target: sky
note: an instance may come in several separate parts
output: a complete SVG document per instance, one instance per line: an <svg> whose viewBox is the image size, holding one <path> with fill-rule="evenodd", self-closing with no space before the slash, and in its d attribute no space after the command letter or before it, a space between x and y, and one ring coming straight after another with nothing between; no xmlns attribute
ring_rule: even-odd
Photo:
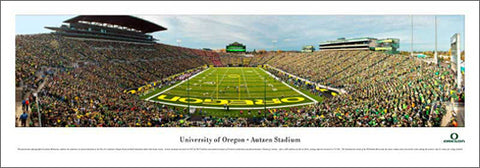
<svg viewBox="0 0 480 168"><path fill-rule="evenodd" d="M350 38L364 37L383 38L400 38L400 51L410 51L411 47L412 19L411 15L136 15L136 16L167 28L169 30L152 33L159 43L174 45L179 45L178 39L182 47L220 49L235 41L245 44L248 51L263 49L270 50L274 49L287 50L299 50L305 45L314 45L318 50L318 43L337 39L341 37ZM44 26L60 26L64 20L74 17L76 15L16 15L16 34L35 34L52 32ZM413 15L413 51L431 51L435 49L435 15ZM441 51L448 51L450 47L450 38L456 33L461 33L461 50L464 50L464 15L437 15L437 48Z"/></svg>

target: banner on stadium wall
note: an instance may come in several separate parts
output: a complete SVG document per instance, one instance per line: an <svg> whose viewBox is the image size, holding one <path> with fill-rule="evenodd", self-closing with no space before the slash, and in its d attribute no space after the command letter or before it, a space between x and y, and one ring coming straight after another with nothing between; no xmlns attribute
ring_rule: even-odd
<svg viewBox="0 0 480 168"><path fill-rule="evenodd" d="M325 96L330 97L337 96L338 94L336 91L325 89L318 86L315 86L315 89L318 91L322 92L322 95Z"/></svg>
<svg viewBox="0 0 480 168"><path fill-rule="evenodd" d="M135 94L137 89L135 88L131 88L124 90L123 93Z"/></svg>
<svg viewBox="0 0 480 168"><path fill-rule="evenodd" d="M379 51L388 50L392 50L392 47L375 47L375 51Z"/></svg>
<svg viewBox="0 0 480 168"><path fill-rule="evenodd" d="M153 84L149 84L136 88L130 88L123 91L124 93L135 94L142 91L143 90L147 90L151 88Z"/></svg>

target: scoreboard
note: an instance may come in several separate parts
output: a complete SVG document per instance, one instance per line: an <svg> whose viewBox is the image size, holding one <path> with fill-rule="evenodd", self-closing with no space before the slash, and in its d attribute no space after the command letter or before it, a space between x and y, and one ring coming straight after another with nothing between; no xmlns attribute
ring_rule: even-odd
<svg viewBox="0 0 480 168"><path fill-rule="evenodd" d="M237 42L235 42L226 46L226 52L246 52L246 46Z"/></svg>
<svg viewBox="0 0 480 168"><path fill-rule="evenodd" d="M229 52L246 52L246 47L244 46L227 46L226 51Z"/></svg>

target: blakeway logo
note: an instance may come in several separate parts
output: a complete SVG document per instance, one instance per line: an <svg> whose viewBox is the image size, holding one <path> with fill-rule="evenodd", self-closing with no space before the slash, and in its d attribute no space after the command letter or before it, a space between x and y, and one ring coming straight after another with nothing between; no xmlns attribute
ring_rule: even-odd
<svg viewBox="0 0 480 168"><path fill-rule="evenodd" d="M462 140L457 139L459 138L459 135L456 133L451 133L450 136L451 139L449 140L445 140L442 142L447 143L465 143L465 140L462 139Z"/></svg>

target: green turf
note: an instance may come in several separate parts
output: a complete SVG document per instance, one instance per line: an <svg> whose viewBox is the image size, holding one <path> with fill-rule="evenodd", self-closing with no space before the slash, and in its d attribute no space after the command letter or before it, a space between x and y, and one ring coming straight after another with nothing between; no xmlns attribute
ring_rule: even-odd
<svg viewBox="0 0 480 168"><path fill-rule="evenodd" d="M315 102L311 99L318 101L322 99L303 90L297 91L289 87L266 73L263 69L255 67L217 67L215 68L210 68L189 79L178 85L174 85L169 88L165 88L154 91L142 97L144 99L169 105L188 105L200 108L210 108L223 109L224 104L228 104L232 110L236 108L244 110L255 108L261 108L266 106L268 108L278 108L303 105ZM268 104L263 104L265 98ZM212 109L208 109L213 112L218 110ZM297 92L303 92L306 96Z"/></svg>

